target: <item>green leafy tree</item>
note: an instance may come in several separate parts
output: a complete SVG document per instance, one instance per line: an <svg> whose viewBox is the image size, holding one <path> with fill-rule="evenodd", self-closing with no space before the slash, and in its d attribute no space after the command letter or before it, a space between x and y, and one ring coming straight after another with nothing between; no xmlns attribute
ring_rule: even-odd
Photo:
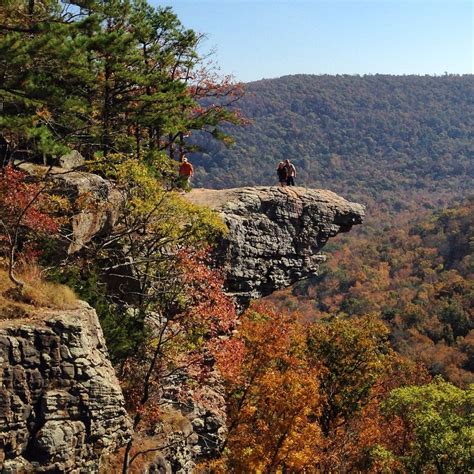
<svg viewBox="0 0 474 474"><path fill-rule="evenodd" d="M315 362L323 365L327 370L321 377L320 386L322 391L325 395L320 421L323 433L328 436L339 426L345 423L353 416L367 403L371 390L379 377L386 370L386 366L389 361L388 329L377 318L368 316L351 320L338 317L328 323L315 324L309 328L308 343L308 349L311 357Z"/></svg>
<svg viewBox="0 0 474 474"><path fill-rule="evenodd" d="M192 248L196 251L205 249L227 230L219 216L211 210L193 205L175 191L170 191L155 169L163 169L170 161L165 157L162 163L149 164L120 154L110 154L107 158L97 159L90 163L91 167L111 180L122 197L114 228L104 235L95 236L80 253L69 256L65 265L54 271L54 278L62 283L69 283L77 293L95 306L101 318L112 359L117 364L122 364L129 356L134 354L143 342L146 316L151 313L159 313L171 317L174 312L182 310L184 301L181 297L181 249ZM82 205L93 211L104 204L85 197ZM52 262L45 257L44 265L52 267ZM51 258L58 258L53 254Z"/></svg>
<svg viewBox="0 0 474 474"><path fill-rule="evenodd" d="M385 404L385 410L388 417L397 418L402 421L405 432L404 440L395 454L409 472L428 472L435 471L441 474L465 472L470 472L474 467L473 457L474 435L474 421L473 417L474 401L474 387L464 390L456 387L440 378L435 378L429 385L404 387L393 390Z"/></svg>

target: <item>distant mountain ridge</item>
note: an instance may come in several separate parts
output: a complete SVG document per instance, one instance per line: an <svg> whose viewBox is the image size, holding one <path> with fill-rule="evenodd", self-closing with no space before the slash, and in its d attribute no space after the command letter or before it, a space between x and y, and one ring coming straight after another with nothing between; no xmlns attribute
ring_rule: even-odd
<svg viewBox="0 0 474 474"><path fill-rule="evenodd" d="M334 76L294 75L248 83L246 96L238 102L238 107L253 123L247 127L227 127L237 142L230 148L214 143L201 134L192 139L207 152L192 154L192 160L197 166L195 185L219 188L249 185L265 185L277 183L275 169L278 162L287 158L292 159L298 169L297 184L332 189L348 198L365 202L382 202L391 208L403 207L410 199L438 203L448 201L451 196L463 196L472 188L474 173L474 75L418 76L396 76L386 75L358 76L342 75Z"/></svg>

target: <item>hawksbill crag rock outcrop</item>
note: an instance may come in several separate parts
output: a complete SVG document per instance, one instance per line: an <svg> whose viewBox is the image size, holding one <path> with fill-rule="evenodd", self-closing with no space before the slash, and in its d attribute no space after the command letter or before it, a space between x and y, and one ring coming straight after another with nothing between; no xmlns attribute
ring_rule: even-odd
<svg viewBox="0 0 474 474"><path fill-rule="evenodd" d="M0 467L5 472L89 472L97 472L101 456L124 444L130 434L130 422L125 411L122 393L107 354L101 330L95 312L87 306L71 312L42 314L32 321L4 321L0 326ZM210 207L220 214L229 231L221 240L215 252L216 264L224 270L226 291L235 298L239 311L245 310L251 299L258 299L315 274L321 261L326 258L320 252L328 239L364 221L364 206L346 200L330 191L301 188L245 187L225 190L195 189L185 195L190 202ZM95 175L78 171L55 171L54 180L59 191L71 201L73 212L69 234L64 243L65 252L74 254L115 227L124 200L113 183ZM172 452L163 452L168 472L188 472L197 458L215 455L225 438L225 403L215 386L209 386L207 396L214 400L212 409L199 406L183 411L187 419L187 435L174 440ZM98 205L81 209L73 205L82 195Z"/></svg>
<svg viewBox="0 0 474 474"><path fill-rule="evenodd" d="M197 188L186 194L185 198L196 204L209 207L220 213L230 232L221 241L216 252L216 265L224 270L226 277L226 289L235 299L240 309L246 308L251 299L257 299L289 286L316 273L321 262L326 258L320 251L329 239L339 233L347 232L355 225L363 223L365 208L361 204L350 202L331 191L298 187L269 187L247 187L219 190ZM71 233L66 245L68 254L74 254L95 239L111 231L117 222L124 199L113 183L95 174L54 168L53 178L58 190L74 204L83 195L96 205L77 210L71 220ZM32 172L40 167L34 165L22 166L26 171Z"/></svg>
<svg viewBox="0 0 474 474"><path fill-rule="evenodd" d="M229 230L217 249L218 265L224 269L226 276L226 290L233 295L241 309L247 307L251 299L257 299L289 286L316 273L320 263L326 259L320 252L328 239L339 233L349 231L353 225L362 224L364 217L364 206L346 200L331 191L292 187L248 187L223 190L195 189L187 194L187 199L196 204L209 206L220 213Z"/></svg>

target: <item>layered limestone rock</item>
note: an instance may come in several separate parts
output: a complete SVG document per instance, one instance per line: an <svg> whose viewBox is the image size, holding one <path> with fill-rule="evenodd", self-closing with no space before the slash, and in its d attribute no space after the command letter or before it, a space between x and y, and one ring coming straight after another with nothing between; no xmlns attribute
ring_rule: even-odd
<svg viewBox="0 0 474 474"><path fill-rule="evenodd" d="M186 384L192 383L196 384L197 380L192 380L185 374L176 374L168 378L162 388L162 399L161 403L162 415L161 421L156 427L155 431L165 437L160 444L165 447L153 462L149 466L149 472L159 472L165 474L187 474L193 472L198 461L218 457L227 437L226 414L226 404L224 396L224 390L219 374L215 371L204 381L199 381L191 395L185 398L176 396Z"/></svg>
<svg viewBox="0 0 474 474"><path fill-rule="evenodd" d="M130 436L130 422L124 407L124 400L117 378L110 362L100 326L95 311L81 301L79 309L69 310L42 311L33 318L1 321L0 329L0 472L5 473L30 472L97 472L101 455L113 451L124 444Z"/></svg>
<svg viewBox="0 0 474 474"><path fill-rule="evenodd" d="M350 202L330 191L309 189L298 187L249 187L224 190L194 189L186 197L193 203L208 206L220 212L229 230L228 234L221 243L217 253L219 263L227 273L226 283L227 291L233 295L241 308L245 308L251 299L261 298L279 289L287 287L316 273L320 262L326 258L320 252L328 239L341 232L348 232L353 225L362 223L364 216L364 206Z"/></svg>

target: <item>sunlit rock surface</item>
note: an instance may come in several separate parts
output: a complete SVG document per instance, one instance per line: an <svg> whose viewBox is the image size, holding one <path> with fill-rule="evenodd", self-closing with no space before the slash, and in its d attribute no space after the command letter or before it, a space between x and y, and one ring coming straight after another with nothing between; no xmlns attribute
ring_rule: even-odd
<svg viewBox="0 0 474 474"><path fill-rule="evenodd" d="M350 202L328 190L307 189L300 187L247 187L224 190L195 189L186 195L187 199L196 204L208 206L220 212L229 229L229 233L222 242L218 250L218 259L226 274L226 288L236 299L241 309L245 308L251 300L263 297L275 291L289 286L316 273L320 262L326 258L320 252L327 240L339 233L349 231L353 225L362 223L364 216L364 206Z"/></svg>
<svg viewBox="0 0 474 474"><path fill-rule="evenodd" d="M0 473L39 472L98 472L100 456L121 447L130 436L130 421L125 410L122 392L108 356L100 325L96 313L86 303L78 302L78 308L73 310L38 310L38 314L31 318L0 321Z"/></svg>
<svg viewBox="0 0 474 474"><path fill-rule="evenodd" d="M92 173L57 167L48 168L30 163L21 163L20 168L29 174L48 173L54 185L55 191L60 195L68 199L71 205L70 233L66 237L66 250L68 254L73 254L83 249L95 238L110 234L115 226L124 203L123 195L116 188L112 182ZM72 152L71 157L77 157Z"/></svg>

